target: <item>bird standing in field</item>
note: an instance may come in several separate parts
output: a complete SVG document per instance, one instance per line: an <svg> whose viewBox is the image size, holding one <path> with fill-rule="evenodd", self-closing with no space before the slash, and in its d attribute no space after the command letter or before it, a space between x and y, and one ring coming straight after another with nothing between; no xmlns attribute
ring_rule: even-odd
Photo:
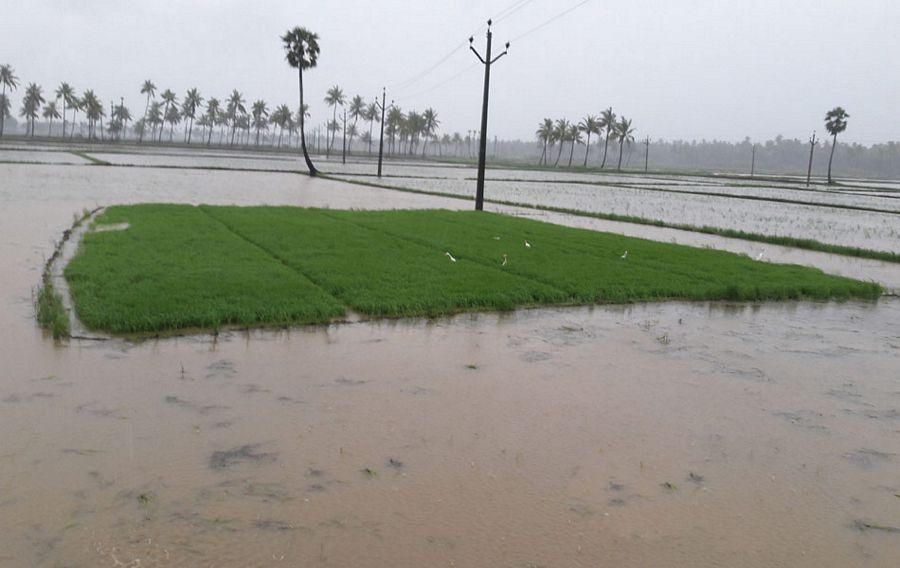
<svg viewBox="0 0 900 568"><path fill-rule="evenodd" d="M502 257L502 266L506 266L508 262L507 255L508 254L503 254Z"/></svg>
<svg viewBox="0 0 900 568"><path fill-rule="evenodd" d="M531 248L532 245L526 240L524 242L525 247L527 248Z"/></svg>
<svg viewBox="0 0 900 568"><path fill-rule="evenodd" d="M624 253L620 258L622 259L626 259L628 255L628 251L626 249Z"/></svg>
<svg viewBox="0 0 900 568"><path fill-rule="evenodd" d="M757 261L761 261L763 257L763 253L761 252L757 255L756 259Z"/></svg>
<svg viewBox="0 0 900 568"><path fill-rule="evenodd" d="M458 261L457 260L448 250L445 254L450 260L450 261L454 263Z"/></svg>

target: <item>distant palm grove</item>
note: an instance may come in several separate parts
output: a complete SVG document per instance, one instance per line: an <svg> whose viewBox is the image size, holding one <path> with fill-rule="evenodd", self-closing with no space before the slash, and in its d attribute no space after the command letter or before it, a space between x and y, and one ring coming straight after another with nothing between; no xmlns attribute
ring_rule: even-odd
<svg viewBox="0 0 900 568"><path fill-rule="evenodd" d="M34 82L23 83L8 63L0 65L0 137L11 135L96 142L152 144L183 144L295 149L305 143L317 154L344 156L377 154L381 120L384 115L384 148L387 155L426 156L467 161L477 157L479 134L474 128L463 133L441 133L438 112L432 108L406 111L390 103L382 112L377 97L349 96L336 84L324 93L322 119L311 125L309 104L295 105L271 105L263 99L251 100L237 89L221 98L203 95L197 87L180 94L168 89L160 90L154 81L148 79L134 89L141 96L143 108L133 111L126 106L123 97L105 101L90 88L79 92L65 81L49 92ZM780 136L761 142L654 140L647 136L637 139L632 121L608 108L595 115L589 114L579 121L545 118L537 126L534 141L488 140L488 156L492 161L525 162L546 167L624 170L715 171L747 173L798 174L807 172L810 143ZM812 175L832 178L832 166L841 176L900 178L900 142L867 145L839 143L836 136L847 128L848 114L839 106L827 112L824 125L831 139L813 143ZM301 101L302 97L302 70L315 67L318 52L317 35L296 27L283 37L289 64L301 70ZM11 101L12 93L21 93L20 107L16 110ZM305 141L300 136L301 121L304 125ZM23 122L15 121L13 110Z"/></svg>

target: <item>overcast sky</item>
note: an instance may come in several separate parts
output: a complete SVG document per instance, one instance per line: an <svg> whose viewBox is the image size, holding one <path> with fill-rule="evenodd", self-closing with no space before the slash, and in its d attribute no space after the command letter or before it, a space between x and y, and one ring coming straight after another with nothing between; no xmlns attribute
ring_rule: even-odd
<svg viewBox="0 0 900 568"><path fill-rule="evenodd" d="M23 83L34 81L50 92L64 79L80 90L91 88L106 101L124 96L133 113L140 116L145 106L138 89L145 78L180 94L196 85L204 96L226 97L235 87L249 100L297 105L296 76L285 64L279 35L296 24L318 32L322 51L318 67L304 77L315 124L331 116L321 99L330 85L340 85L346 94L373 98L383 86L404 110L434 107L446 133L478 128L483 72L465 42L485 21L512 6L518 8L495 23L495 50L511 39L511 52L492 69L490 137L530 139L542 117L579 119L609 106L634 120L638 137L677 139L768 139L778 134L806 139L814 128L823 133L822 117L832 106L843 105L852 117L844 139L866 144L900 139L900 2L893 0L590 0L544 27L528 32L581 0L378 0L2 0L0 19L0 63L10 63ZM484 52L484 29L476 33L476 46ZM428 74L421 74L455 49L459 48ZM17 111L22 89L12 96Z"/></svg>

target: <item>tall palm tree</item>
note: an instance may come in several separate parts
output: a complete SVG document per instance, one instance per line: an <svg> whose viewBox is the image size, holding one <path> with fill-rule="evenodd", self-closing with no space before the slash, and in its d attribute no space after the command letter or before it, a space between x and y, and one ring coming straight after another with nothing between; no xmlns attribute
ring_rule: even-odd
<svg viewBox="0 0 900 568"><path fill-rule="evenodd" d="M141 88L140 92L147 95L147 99L145 107L144 120L146 124L147 121L147 115L150 105L150 99L155 97L155 95L157 88L153 82L149 80L145 80ZM142 143L144 130L142 128L140 136L139 143Z"/></svg>
<svg viewBox="0 0 900 568"><path fill-rule="evenodd" d="M230 145L233 146L234 142L235 131L238 125L240 115L246 113L246 109L244 105L244 100L242 94L235 89L230 96L227 103L226 115L230 123L232 128Z"/></svg>
<svg viewBox="0 0 900 568"><path fill-rule="evenodd" d="M94 138L94 131L97 121L102 119L105 113L103 106L92 90L88 89L83 94L81 98L81 107L88 121L88 135L90 140Z"/></svg>
<svg viewBox="0 0 900 568"><path fill-rule="evenodd" d="M366 106L364 118L369 122L368 143L368 154L372 154L372 134L373 124L376 122L380 122L381 118L380 114L380 110L377 104L374 102Z"/></svg>
<svg viewBox="0 0 900 568"><path fill-rule="evenodd" d="M425 156L428 138L434 138L438 127L440 124L437 113L433 109L429 107L424 112L422 116L422 127L424 135L424 142L422 155Z"/></svg>
<svg viewBox="0 0 900 568"><path fill-rule="evenodd" d="M302 107L297 109L291 120L292 125L299 129L305 122L305 120L311 116L308 105L304 104ZM305 141L305 136L301 134L300 143L305 149L304 139ZM289 129L289 141L288 145L290 146L290 140L291 132Z"/></svg>
<svg viewBox="0 0 900 568"><path fill-rule="evenodd" d="M622 161L624 144L633 142L635 129L632 126L632 121L622 116L616 124L614 130L614 137L619 141L619 151L617 171L621 171L621 165Z"/></svg>
<svg viewBox="0 0 900 568"><path fill-rule="evenodd" d="M83 101L79 98L77 96L73 95L71 102L69 103L71 108L73 112L72 117L72 126L70 132L70 137L74 137L74 132L77 122L77 113L84 108Z"/></svg>
<svg viewBox="0 0 900 568"><path fill-rule="evenodd" d="M220 104L217 98L211 97L207 102L207 108L204 117L207 119L209 128L207 140L207 146L211 145L211 141L213 129L219 118L220 110Z"/></svg>
<svg viewBox="0 0 900 568"><path fill-rule="evenodd" d="M456 155L460 155L461 151L461 145L463 141L461 134L459 132L455 132L452 136L452 142L455 147L455 151Z"/></svg>
<svg viewBox="0 0 900 568"><path fill-rule="evenodd" d="M9 98L4 94L0 94L0 120L5 120L5 118L11 117L10 110L11 112L11 106Z"/></svg>
<svg viewBox="0 0 900 568"><path fill-rule="evenodd" d="M163 117L162 104L158 101L153 101L150 106L146 116L144 120L151 125L151 140L155 138L157 129L163 124Z"/></svg>
<svg viewBox="0 0 900 568"><path fill-rule="evenodd" d="M548 147L554 131L554 125L553 120L549 118L545 118L540 125L535 134L538 140L542 145L542 152L541 157L539 160L539 165L546 162L548 157Z"/></svg>
<svg viewBox="0 0 900 568"><path fill-rule="evenodd" d="M53 119L59 119L61 115L60 114L56 106L56 101L50 101L44 108L42 115L44 118L48 119L48 137L52 137L52 123Z"/></svg>
<svg viewBox="0 0 900 568"><path fill-rule="evenodd" d="M336 115L337 106L343 106L345 102L345 97L343 91L339 86L335 85L328 90L324 99L325 103L333 108L333 115L332 122L337 124ZM329 141L326 147L326 157L330 157L330 152L334 141L336 130L329 129L332 133Z"/></svg>
<svg viewBox="0 0 900 568"><path fill-rule="evenodd" d="M67 108L70 106L74 96L74 89L66 82L62 82L55 92L56 99L62 99L63 109L62 117L63 121L63 138L65 138L66 132L66 118Z"/></svg>
<svg viewBox="0 0 900 568"><path fill-rule="evenodd" d="M836 139L838 134L846 130L847 126L847 120L849 116L843 108L838 106L826 113L825 120L826 129L833 137L832 145L829 159L828 170L828 183L832 185L832 164L834 153L836 146Z"/></svg>
<svg viewBox="0 0 900 568"><path fill-rule="evenodd" d="M124 101L121 101L119 105L115 107L112 118L118 123L121 128L121 133L127 135L127 123L133 119L128 108L124 106Z"/></svg>
<svg viewBox="0 0 900 568"><path fill-rule="evenodd" d="M39 113L40 107L44 104L45 100L43 96L41 87L34 83L30 83L26 89L25 95L23 99L23 105L19 115L31 121L30 134L33 138L35 127L35 120Z"/></svg>
<svg viewBox="0 0 900 568"><path fill-rule="evenodd" d="M579 123L578 127L580 131L586 134L586 147L583 167L587 166L591 137L592 134L600 134L599 120L594 115L588 115Z"/></svg>
<svg viewBox="0 0 900 568"><path fill-rule="evenodd" d="M181 122L182 117L179 111L177 104L176 105L174 101L168 108L165 114L165 120L170 126L170 144L173 140L174 130L174 126Z"/></svg>
<svg viewBox="0 0 900 568"><path fill-rule="evenodd" d="M577 124L573 123L569 125L566 138L570 143L570 154L567 167L571 167L574 153L574 149L576 145L584 142L581 136L582 132Z"/></svg>
<svg viewBox="0 0 900 568"><path fill-rule="evenodd" d="M167 89L160 94L165 104L163 111L163 115L166 122L169 122L169 119L177 116L177 96L171 89ZM176 109L176 115L172 115L170 109L173 105ZM161 142L163 132L161 128L159 135L159 142ZM170 130L170 142L171 140L171 128Z"/></svg>
<svg viewBox="0 0 900 568"><path fill-rule="evenodd" d="M298 117L302 150L310 175L314 176L318 173L311 161L308 154L305 138L305 109L303 87L303 70L316 67L320 48L318 44L318 35L302 27L294 27L281 37L286 54L285 56L289 66L298 70L299 92L299 106L301 110Z"/></svg>
<svg viewBox="0 0 900 568"><path fill-rule="evenodd" d="M357 133L357 123L360 118L364 118L366 109L365 100L359 95L354 96L349 105L348 112L349 117L353 120L352 125L353 129L348 129L349 142L348 143L348 148L352 146L352 142Z"/></svg>
<svg viewBox="0 0 900 568"><path fill-rule="evenodd" d="M601 131L604 129L606 130L604 149L604 154L600 168L604 169L607 159L608 145L611 136L616 127L616 116L611 106L602 112L599 121L599 127Z"/></svg>
<svg viewBox="0 0 900 568"><path fill-rule="evenodd" d="M553 138L557 141L559 141L559 149L557 157L554 164L554 167L558 166L559 161L566 141L567 141L570 128L570 124L568 120L563 118L564 119L558 119L555 123L553 133Z"/></svg>
<svg viewBox="0 0 900 568"><path fill-rule="evenodd" d="M9 107L10 103L6 95L7 87L11 91L16 90L19 83L18 77L16 77L13 68L8 64L0 65L0 86L2 86L2 90L0 94L3 98L7 107ZM4 113L0 112L0 138L3 135L5 123L5 117Z"/></svg>
<svg viewBox="0 0 900 568"><path fill-rule="evenodd" d="M259 146L259 137L261 129L268 129L268 120L269 113L266 102L263 100L258 100L253 103L251 108L252 118L252 125L256 132L256 146Z"/></svg>
<svg viewBox="0 0 900 568"><path fill-rule="evenodd" d="M395 139L400 132L401 126L405 120L405 116L400 107L396 106L391 106L385 119L385 128L390 140L390 153L394 153L394 149Z"/></svg>
<svg viewBox="0 0 900 568"><path fill-rule="evenodd" d="M269 121L279 129L278 146L280 148L282 143L283 133L288 122L292 116L292 112L286 103L275 108L271 114ZM274 132L273 134L273 146L274 144Z"/></svg>
<svg viewBox="0 0 900 568"><path fill-rule="evenodd" d="M189 119L190 123L187 135L187 143L190 144L192 135L192 129L197 110L202 103L203 99L197 88L191 88L186 94L182 104L181 114L185 119Z"/></svg>

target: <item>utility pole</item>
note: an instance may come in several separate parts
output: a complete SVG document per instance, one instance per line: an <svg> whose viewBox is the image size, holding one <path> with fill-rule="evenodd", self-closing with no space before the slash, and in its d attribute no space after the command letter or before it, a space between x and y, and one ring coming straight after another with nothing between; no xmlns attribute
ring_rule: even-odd
<svg viewBox="0 0 900 568"><path fill-rule="evenodd" d="M756 146L755 142L752 146L752 152L751 169L750 176L752 180L754 178L755 170L755 164Z"/></svg>
<svg viewBox="0 0 900 568"><path fill-rule="evenodd" d="M119 109L120 117L122 123L121 128L122 128L121 133L121 140L125 140L127 137L127 133L124 118L123 120L124 112L124 97L120 97L120 105Z"/></svg>
<svg viewBox="0 0 900 568"><path fill-rule="evenodd" d="M376 106L381 110L380 138L379 147L379 154L377 175L380 179L382 175L383 153L384 137L384 128L386 105L386 89L383 87L382 102L379 104L376 96L375 102ZM392 107L394 103L392 99Z"/></svg>
<svg viewBox="0 0 900 568"><path fill-rule="evenodd" d="M646 174L648 171L649 152L650 138L648 135L645 142L645 166L644 170Z"/></svg>
<svg viewBox="0 0 900 568"><path fill-rule="evenodd" d="M810 140L810 150L808 168L806 183L807 188L810 184L813 155L816 141L816 132L814 131Z"/></svg>
<svg viewBox="0 0 900 568"><path fill-rule="evenodd" d="M491 59L492 36L491 27L492 21L488 20L486 51L484 59L474 47L474 37L469 37L470 49L485 67L483 99L481 125L481 134L479 144L479 160L476 193L476 200L475 209L479 211L483 210L486 151L489 96L490 72L491 66L502 57L507 54L510 43L506 43L504 51L495 58Z"/></svg>

